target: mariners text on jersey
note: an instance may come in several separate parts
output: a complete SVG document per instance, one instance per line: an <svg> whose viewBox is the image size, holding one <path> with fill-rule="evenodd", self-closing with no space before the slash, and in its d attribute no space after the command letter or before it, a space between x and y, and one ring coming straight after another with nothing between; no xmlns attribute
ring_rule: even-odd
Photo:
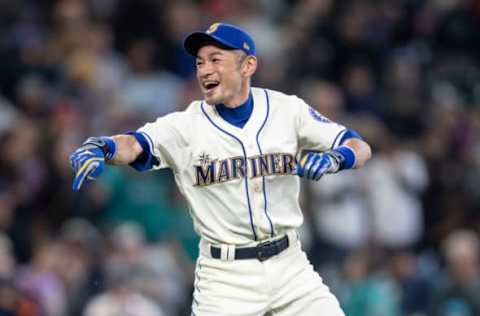
<svg viewBox="0 0 480 316"><path fill-rule="evenodd" d="M295 159L293 155L288 153L272 153L268 154L258 155L246 158L241 156L233 157L221 160L217 159L209 160L202 159L200 164L194 166L194 171L196 175L196 181L194 186L205 186L213 184L221 183L232 180L246 177L253 178L271 175L287 175L292 174L295 164Z"/></svg>

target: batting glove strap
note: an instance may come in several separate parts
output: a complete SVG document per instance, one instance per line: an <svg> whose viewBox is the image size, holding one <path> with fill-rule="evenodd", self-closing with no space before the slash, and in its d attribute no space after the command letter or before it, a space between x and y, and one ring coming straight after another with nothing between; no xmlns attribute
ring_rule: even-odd
<svg viewBox="0 0 480 316"><path fill-rule="evenodd" d="M339 167L337 171L346 169L350 169L354 167L356 162L356 157L355 153L350 147L346 146L340 146L328 152L329 153L338 161L338 165Z"/></svg>
<svg viewBox="0 0 480 316"><path fill-rule="evenodd" d="M344 162L344 158L342 154L334 150L329 150L331 151L324 152L323 155L330 160L330 163L325 173L335 173L341 170L341 166Z"/></svg>
<svg viewBox="0 0 480 316"><path fill-rule="evenodd" d="M116 150L116 145L114 140L110 137L103 136L101 137L91 137L86 140L83 144L84 146L87 145L91 145L99 147L102 151L106 160L111 160L115 156Z"/></svg>

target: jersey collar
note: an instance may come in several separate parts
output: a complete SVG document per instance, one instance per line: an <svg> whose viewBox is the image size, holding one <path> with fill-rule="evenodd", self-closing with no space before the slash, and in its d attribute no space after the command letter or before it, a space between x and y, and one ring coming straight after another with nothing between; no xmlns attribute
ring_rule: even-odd
<svg viewBox="0 0 480 316"><path fill-rule="evenodd" d="M214 124L231 133L237 136L243 136L257 133L263 125L268 115L268 108L266 95L263 89L255 88L251 87L251 93L253 100L253 109L250 118L242 128L235 126L224 120L218 112L215 106L212 106L202 101L202 107L204 112Z"/></svg>

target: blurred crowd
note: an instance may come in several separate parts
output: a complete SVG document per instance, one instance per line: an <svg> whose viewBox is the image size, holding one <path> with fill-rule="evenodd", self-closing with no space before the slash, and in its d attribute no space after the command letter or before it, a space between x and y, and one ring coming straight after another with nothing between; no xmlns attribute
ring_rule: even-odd
<svg viewBox="0 0 480 316"><path fill-rule="evenodd" d="M184 109L190 101L201 97L195 81L194 60L183 51L182 40L190 31L205 29L213 22L224 21L242 26L256 41L260 66L253 84L300 96L326 116L355 129L372 145L374 156L364 169L343 172L341 176L327 176L317 183L304 183L302 202L306 218L301 234L304 246L316 268L339 299L348 316L480 316L480 1L476 0L235 0L19 0L0 3L0 315L39 316L189 316L194 262L198 243L188 212L169 171L139 173L128 168L108 168L100 179L77 194L71 192L72 174L67 156L88 136L117 134L133 130L163 114Z"/></svg>

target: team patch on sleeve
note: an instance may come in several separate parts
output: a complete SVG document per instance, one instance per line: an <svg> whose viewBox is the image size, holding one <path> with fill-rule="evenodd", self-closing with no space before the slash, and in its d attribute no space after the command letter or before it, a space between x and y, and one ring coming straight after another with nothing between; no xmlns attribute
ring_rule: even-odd
<svg viewBox="0 0 480 316"><path fill-rule="evenodd" d="M326 117L321 114L316 110L313 107L309 106L309 112L312 117L316 120L320 122L327 123L331 123L331 121Z"/></svg>

